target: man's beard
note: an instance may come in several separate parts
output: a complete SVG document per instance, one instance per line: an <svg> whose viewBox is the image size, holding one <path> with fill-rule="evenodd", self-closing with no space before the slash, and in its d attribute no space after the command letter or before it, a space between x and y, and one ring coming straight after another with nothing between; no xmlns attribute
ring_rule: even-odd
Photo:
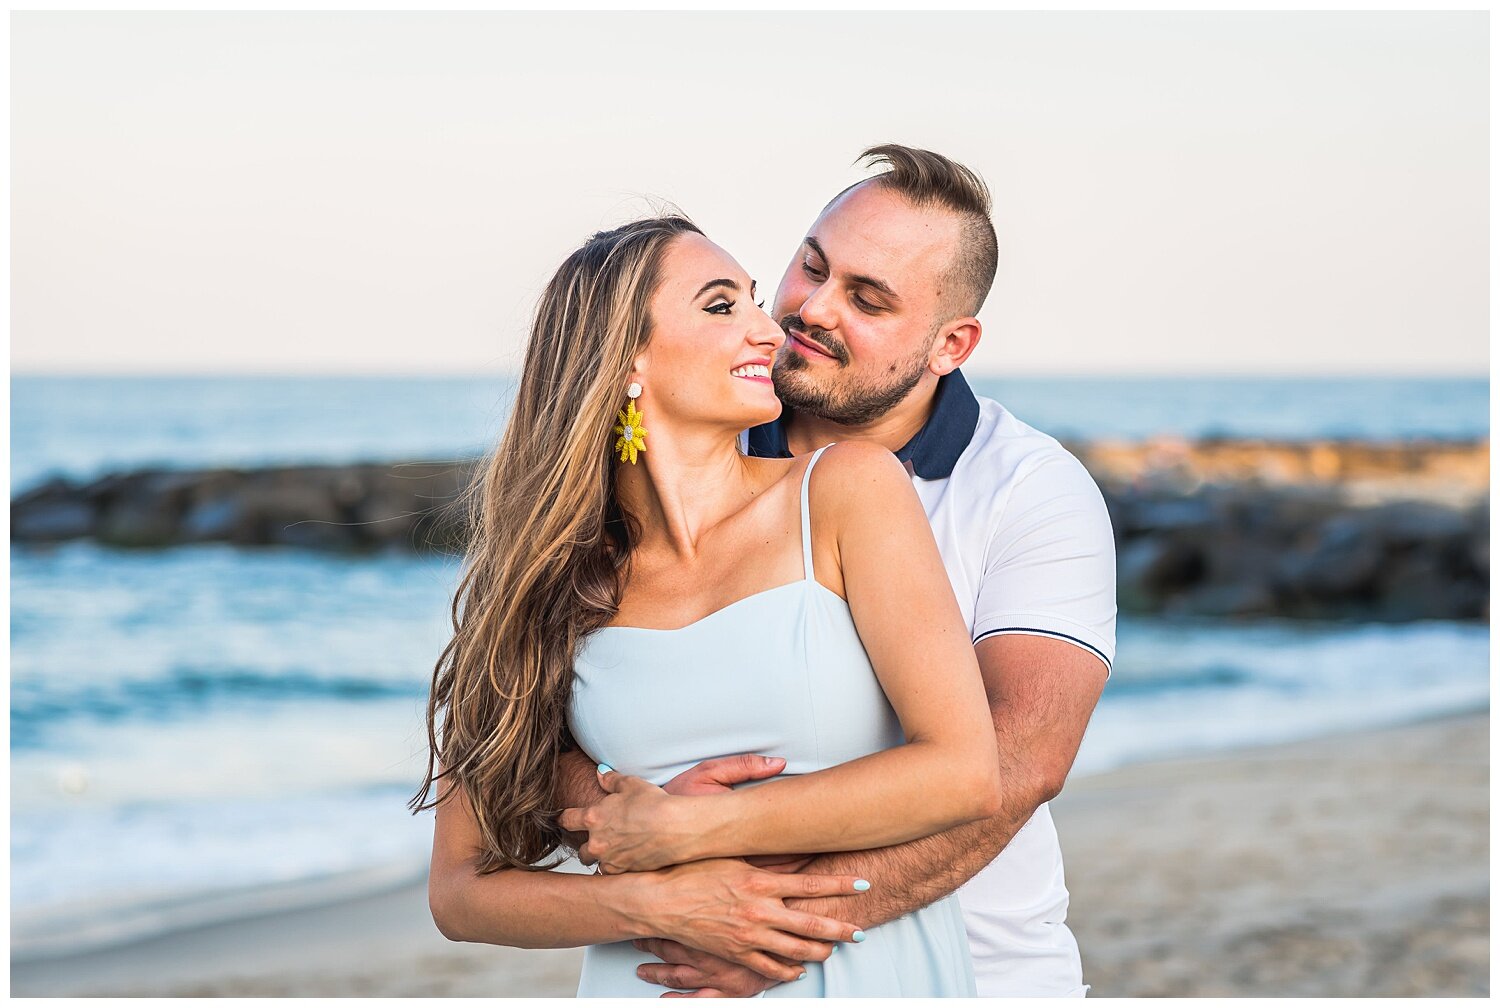
<svg viewBox="0 0 1500 1008"><path fill-rule="evenodd" d="M929 351L925 345L908 358L897 362L876 378L857 381L835 378L826 389L814 384L806 359L798 352L784 346L776 357L772 375L775 391L785 407L845 426L865 425L881 417L903 400L918 383L928 367ZM842 368L848 367L849 355L843 344L823 330L804 328L798 315L780 319L783 330L797 333L798 338L824 348Z"/></svg>

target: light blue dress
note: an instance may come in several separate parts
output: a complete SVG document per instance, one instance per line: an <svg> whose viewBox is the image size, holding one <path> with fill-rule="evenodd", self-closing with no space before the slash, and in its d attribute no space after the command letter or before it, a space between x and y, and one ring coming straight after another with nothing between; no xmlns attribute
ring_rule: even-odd
<svg viewBox="0 0 1500 1008"><path fill-rule="evenodd" d="M902 731L873 671L846 602L813 578L807 482L822 448L810 459L800 488L803 579L748 596L680 629L607 627L587 637L578 657L568 723L575 739L592 758L660 785L704 759L742 753L775 755L787 759L785 774L802 774L837 765L904 742ZM975 996L975 985L965 929L956 897L952 895L894 921L867 930L866 942L839 944L826 963L808 962L804 979L769 988L766 997L893 996ZM586 949L578 996L659 996L665 989L637 978L636 966L659 960L622 941Z"/></svg>

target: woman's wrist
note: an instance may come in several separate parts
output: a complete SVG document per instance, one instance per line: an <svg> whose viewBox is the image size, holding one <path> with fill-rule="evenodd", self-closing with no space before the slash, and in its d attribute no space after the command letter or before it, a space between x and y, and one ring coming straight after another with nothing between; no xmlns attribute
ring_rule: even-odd
<svg viewBox="0 0 1500 1008"><path fill-rule="evenodd" d="M722 794L681 798L682 834L685 838L684 850L679 851L678 863L721 857L734 857L746 852L737 849L737 826L742 819L736 812L738 803L735 791Z"/></svg>
<svg viewBox="0 0 1500 1008"><path fill-rule="evenodd" d="M617 932L616 940L633 940L639 938L659 937L660 924L653 919L652 911L657 902L654 896L655 873L625 873L620 875L596 876L602 885L609 886L613 892L612 898L600 899L600 904L608 908L615 916L613 924Z"/></svg>

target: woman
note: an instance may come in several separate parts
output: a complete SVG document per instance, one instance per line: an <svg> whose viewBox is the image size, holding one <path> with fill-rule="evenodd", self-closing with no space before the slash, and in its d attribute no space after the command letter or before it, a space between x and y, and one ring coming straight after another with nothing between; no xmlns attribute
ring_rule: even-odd
<svg viewBox="0 0 1500 1008"><path fill-rule="evenodd" d="M455 601L455 635L438 662L428 714L432 761L416 807L437 806L433 878L456 879L455 864L498 876L511 912L485 939L527 946L593 944L586 954L580 994L657 995L634 971L647 958L582 912L587 886L674 864L678 873L726 858L868 848L903 842L994 814L998 787L993 735L973 652L920 504L899 462L878 446L845 442L793 460L746 458L736 449L739 431L780 415L769 366L785 335L753 301L753 284L735 262L682 217L663 217L598 234L564 262L538 307L514 413L478 487L470 564ZM973 982L958 904L951 897L854 938L831 959L827 943L803 968L759 953L754 967L770 977L805 981L769 990L770 996L973 994ZM706 757L735 751L768 752L788 758L784 777L724 794L679 798L657 787ZM605 801L559 818L557 767L562 751L574 744L615 769ZM578 827L607 874L588 877L528 873ZM472 907L450 882L434 888L434 916L462 935ZM446 777L441 798L424 799Z"/></svg>

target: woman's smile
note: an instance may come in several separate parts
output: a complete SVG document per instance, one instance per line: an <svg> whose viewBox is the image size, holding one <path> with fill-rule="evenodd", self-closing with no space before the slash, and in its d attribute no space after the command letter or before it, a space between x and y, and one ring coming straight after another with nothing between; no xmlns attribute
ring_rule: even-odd
<svg viewBox="0 0 1500 1008"><path fill-rule="evenodd" d="M768 360L750 363L737 366L730 372L733 377L767 384L771 385L771 374L770 363Z"/></svg>

